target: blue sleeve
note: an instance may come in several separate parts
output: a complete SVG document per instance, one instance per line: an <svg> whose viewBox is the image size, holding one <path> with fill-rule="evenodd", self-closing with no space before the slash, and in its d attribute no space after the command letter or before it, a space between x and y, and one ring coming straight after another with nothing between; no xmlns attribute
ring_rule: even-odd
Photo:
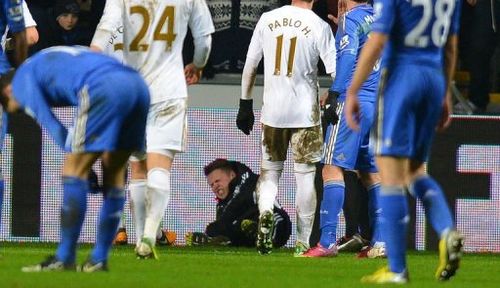
<svg viewBox="0 0 500 288"><path fill-rule="evenodd" d="M460 0L456 0L455 2L455 6L451 21L450 30L450 31L449 35L458 35L459 31L460 20L461 12L462 1Z"/></svg>
<svg viewBox="0 0 500 288"><path fill-rule="evenodd" d="M336 77L330 89L331 91L335 91L339 93L345 92L348 78L353 72L359 46L359 42L358 27L354 21L348 17L346 17L345 22L345 28L336 37L341 37L339 46L337 52L337 58Z"/></svg>
<svg viewBox="0 0 500 288"><path fill-rule="evenodd" d="M3 2L3 6L4 12L7 17L7 24L11 32L19 32L25 29L25 25L24 21L22 4L22 0L7 0Z"/></svg>
<svg viewBox="0 0 500 288"><path fill-rule="evenodd" d="M396 13L395 14L396 4L397 0L375 0L373 5L374 15L374 21L372 25L372 31L381 33L385 34L389 34L393 26Z"/></svg>
<svg viewBox="0 0 500 288"><path fill-rule="evenodd" d="M54 115L41 87L38 85L38 81L29 73L25 73L21 70L18 70L13 80L12 85L13 93L14 97L19 103L26 113L36 120L40 125L45 128L54 139L56 143L64 150L66 139L68 134L67 130Z"/></svg>

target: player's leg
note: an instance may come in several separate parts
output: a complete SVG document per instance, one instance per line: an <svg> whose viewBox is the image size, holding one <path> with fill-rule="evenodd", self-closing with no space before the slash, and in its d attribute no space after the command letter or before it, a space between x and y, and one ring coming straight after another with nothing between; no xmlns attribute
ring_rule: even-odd
<svg viewBox="0 0 500 288"><path fill-rule="evenodd" d="M438 280L447 280L453 276L458 268L462 254L463 236L456 231L452 215L440 185L429 175L425 173L423 163L419 161L412 161L410 171L411 175L409 187L410 193L421 201L425 209L426 215L432 226L440 238L439 246L440 258L440 262L435 275Z"/></svg>
<svg viewBox="0 0 500 288"><path fill-rule="evenodd" d="M419 97L422 84L418 80L419 73L412 69L405 67L393 71L383 70L380 87L384 89L379 91L377 106L377 120L374 126L376 162L381 180L379 205L382 210L382 215L380 228L385 242L389 267L373 274L362 278L362 282L377 283L404 283L408 281L406 259L406 233L409 220L409 210L407 202L405 180L408 174L409 158L411 154L413 142L411 141L415 126L411 104L411 99Z"/></svg>
<svg viewBox="0 0 500 288"><path fill-rule="evenodd" d="M325 164L322 171L324 187L323 194L323 198L320 205L320 225L321 233L320 240L317 246L310 249L303 255L306 257L325 257L334 256L337 254L336 239L336 234L339 216L341 212L344 200L345 190L343 175L343 169L334 165Z"/></svg>
<svg viewBox="0 0 500 288"><path fill-rule="evenodd" d="M364 249L357 256L361 258L367 257L370 258L376 258L385 257L385 244L382 238L380 226L380 218L382 211L380 204L380 177L375 163L373 151L370 148L370 129L373 123L373 114L374 104L367 101L362 101L361 106L362 114L367 115L361 119L364 119L364 124L362 121L362 132L364 137L358 151L358 156L356 164L356 167L359 171L362 182L367 191L368 201L368 211L370 226L372 233L372 237L370 242L370 246Z"/></svg>
<svg viewBox="0 0 500 288"><path fill-rule="evenodd" d="M274 210L274 223L275 231L273 239L273 247L281 247L286 245L292 232L292 224L289 216L287 212L283 208L279 208L275 207Z"/></svg>
<svg viewBox="0 0 500 288"><path fill-rule="evenodd" d="M257 235L257 249L260 254L269 254L272 250L272 237L274 225L273 214L274 204L278 190L278 184L283 168L283 164L286 158L286 154L290 137L290 133L289 129L271 127L263 124L262 135L262 148L261 172L256 188L259 212L259 221Z"/></svg>
<svg viewBox="0 0 500 288"><path fill-rule="evenodd" d="M146 258L153 256L158 257L155 255L149 255L153 252L156 241L156 237L159 226L169 202L170 198L170 172L174 156L174 152L166 150L165 152L168 156L163 154L155 153L148 153L147 160L148 171L147 178L146 203L146 216L144 228L144 234L137 251L138 256Z"/></svg>
<svg viewBox="0 0 500 288"><path fill-rule="evenodd" d="M138 247L143 236L144 232L144 227L146 215L146 178L147 173L146 164L146 156L145 152L134 152L130 158L129 164L131 168L131 177L129 185L130 201L131 209L135 228L136 238L136 248Z"/></svg>
<svg viewBox="0 0 500 288"><path fill-rule="evenodd" d="M395 278L394 281L398 280L405 281L407 271L406 256L406 238L409 219L409 209L406 196L405 180L408 170L408 159L382 156L377 156L377 162L380 172L381 183L380 200L379 207L383 210L380 226L384 241L386 242L386 249L389 265L389 271L398 275L387 275Z"/></svg>
<svg viewBox="0 0 500 288"><path fill-rule="evenodd" d="M415 146L410 167L408 182L408 187L411 194L421 200L428 219L432 226L440 237L440 263L435 275L438 280L447 280L453 276L458 268L462 252L463 238L455 229L454 224L453 217L443 192L438 183L431 177L425 173L423 164L428 158L436 126L442 114L442 109L445 92L444 77L436 77L433 68L428 68L421 74L427 78L427 90L424 98L423 96L417 104L427 113L419 113L415 115L417 123L414 142Z"/></svg>
<svg viewBox="0 0 500 288"><path fill-rule="evenodd" d="M257 249L260 254L267 254L271 253L273 245L272 240L274 225L274 212L273 214L274 204L278 190L278 184L283 168L283 161L274 161L263 159L261 163L261 172L256 189L258 199L259 215L259 221L257 231L257 241L256 245Z"/></svg>
<svg viewBox="0 0 500 288"><path fill-rule="evenodd" d="M372 231L372 237L369 246L364 248L358 255L358 258L381 258L386 257L385 241L383 240L380 225L380 221L382 213L382 210L380 206L380 191L381 187L380 182L380 178L378 173L360 172L363 185L366 187L368 199L368 212L370 227Z"/></svg>
<svg viewBox="0 0 500 288"><path fill-rule="evenodd" d="M100 155L100 153L70 153L65 156L63 171L63 202L61 210L61 239L54 256L49 257L46 261L36 265L23 267L23 272L36 272L50 270L68 270L75 269L76 251L77 243L83 223L87 206L87 194L89 190L88 173L92 165Z"/></svg>
<svg viewBox="0 0 500 288"><path fill-rule="evenodd" d="M88 272L103 271L107 270L107 261L109 252L121 218L125 201L125 194L124 187L125 181L123 175L125 174L127 161L132 151L117 151L115 152L105 152L102 157L103 177L103 200L97 225L97 235L95 245L88 260L81 268L83 272Z"/></svg>
<svg viewBox="0 0 500 288"><path fill-rule="evenodd" d="M294 173L297 187L296 196L297 230L297 242L309 245L311 235L314 221L317 201L315 183L316 165L321 159L323 141L321 127L319 126L312 126L314 127L293 129L293 133L290 140L294 162Z"/></svg>
<svg viewBox="0 0 500 288"><path fill-rule="evenodd" d="M169 202L171 190L170 183L170 172L175 154L184 151L187 144L187 100L184 98L169 100L153 104L150 108L146 132L147 140L147 166L146 211L146 215L144 227L144 234L137 250L137 255L142 258L147 258L153 256L154 248L156 240L157 231Z"/></svg>

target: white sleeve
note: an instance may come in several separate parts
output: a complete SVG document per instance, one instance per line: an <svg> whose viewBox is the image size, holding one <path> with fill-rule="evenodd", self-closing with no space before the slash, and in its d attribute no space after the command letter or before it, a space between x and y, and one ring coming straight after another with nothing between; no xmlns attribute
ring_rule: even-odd
<svg viewBox="0 0 500 288"><path fill-rule="evenodd" d="M252 36L251 41L248 48L247 55L247 62L249 57L250 58L257 61L257 63L262 59L263 55L263 30L262 26L264 21L262 20L265 14L266 13L264 13L259 20L256 26Z"/></svg>
<svg viewBox="0 0 500 288"><path fill-rule="evenodd" d="M37 24L33 18L25 1L22 2L23 11L23 15L25 23L25 27L32 27L37 26Z"/></svg>
<svg viewBox="0 0 500 288"><path fill-rule="evenodd" d="M124 8L123 1L117 0L107 0L106 2L104 11L96 30L92 40L91 46L95 46L100 48L101 50L105 50L110 38L112 37L112 33L122 25L122 15Z"/></svg>
<svg viewBox="0 0 500 288"><path fill-rule="evenodd" d="M205 66L210 54L212 39L211 34L209 34L204 36L198 37L194 39L194 50L193 63L196 67L201 68Z"/></svg>
<svg viewBox="0 0 500 288"><path fill-rule="evenodd" d="M318 43L318 47L320 54L320 56L325 66L326 73L332 75L332 78L335 78L336 70L336 54L335 39L331 30L330 26L326 23L322 23L322 32L319 36Z"/></svg>
<svg viewBox="0 0 500 288"><path fill-rule="evenodd" d="M252 58L247 57L245 63L242 74L241 93L241 99L248 100L252 99L252 93L256 77L258 64L259 64L260 60L256 60Z"/></svg>
<svg viewBox="0 0 500 288"><path fill-rule="evenodd" d="M211 15L205 0L194 0L194 1L188 24L194 39L214 33L215 29L213 23Z"/></svg>

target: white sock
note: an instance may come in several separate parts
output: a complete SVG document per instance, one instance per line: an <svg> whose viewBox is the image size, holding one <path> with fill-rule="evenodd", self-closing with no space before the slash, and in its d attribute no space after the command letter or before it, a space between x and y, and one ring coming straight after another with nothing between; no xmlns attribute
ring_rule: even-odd
<svg viewBox="0 0 500 288"><path fill-rule="evenodd" d="M162 236L162 232L161 225L159 225L159 226L156 233L156 239L160 239Z"/></svg>
<svg viewBox="0 0 500 288"><path fill-rule="evenodd" d="M129 185L130 197L130 202L135 229L136 237L136 245L139 245L141 239L142 239L144 231L144 226L146 215L146 205L145 201L146 193L146 179L139 179L137 180L131 180Z"/></svg>
<svg viewBox="0 0 500 288"><path fill-rule="evenodd" d="M164 215L165 210L168 205L170 196L170 173L168 170L161 168L153 168L148 172L147 191L146 190L147 213L144 230L144 237L154 243L160 223Z"/></svg>
<svg viewBox="0 0 500 288"><path fill-rule="evenodd" d="M316 169L314 164L309 164L295 163L294 168L297 187L296 198L297 226L297 240L308 246L312 230L315 214L317 200L316 197L316 192L314 182Z"/></svg>
<svg viewBox="0 0 500 288"><path fill-rule="evenodd" d="M266 211L273 211L275 199L278 192L278 184L281 173L281 171L271 170L266 170L262 169L257 186L258 204L260 215Z"/></svg>

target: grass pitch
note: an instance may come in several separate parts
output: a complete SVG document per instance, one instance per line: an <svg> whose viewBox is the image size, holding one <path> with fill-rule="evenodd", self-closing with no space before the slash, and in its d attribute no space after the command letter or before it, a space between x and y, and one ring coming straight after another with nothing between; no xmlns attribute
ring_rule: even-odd
<svg viewBox="0 0 500 288"><path fill-rule="evenodd" d="M347 287L370 286L361 284L359 280L363 275L371 273L385 264L386 260L356 259L355 254L345 253L335 258L320 259L294 258L290 249L274 250L271 255L261 256L253 249L222 247L159 247L160 260L136 260L132 246L114 247L109 262L110 271L90 274L67 272L24 273L20 270L22 266L39 263L48 255L54 253L56 245L50 244L0 243L0 287L106 287L115 288L132 287L136 288L155 287L253 287L299 287L303 288L314 287ZM437 262L437 254L428 252L410 252L408 258L410 274L410 287L500 287L500 255L488 254L466 254L457 275L448 282L439 284L433 277ZM90 246L85 245L79 248L78 261L83 262L90 251Z"/></svg>

